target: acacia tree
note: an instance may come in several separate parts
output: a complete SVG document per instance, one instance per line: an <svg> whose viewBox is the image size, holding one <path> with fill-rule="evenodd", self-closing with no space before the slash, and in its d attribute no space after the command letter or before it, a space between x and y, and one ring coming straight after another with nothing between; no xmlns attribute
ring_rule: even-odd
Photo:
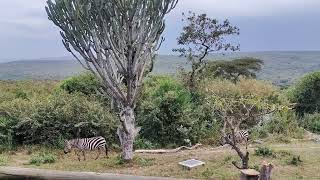
<svg viewBox="0 0 320 180"><path fill-rule="evenodd" d="M165 15L171 11L177 4L179 0L159 0L155 1L145 0L48 0L46 10L50 20L61 29L62 41L65 47L79 62L84 68L92 72L97 78L101 84L101 91L115 100L118 107L121 125L118 128L117 133L119 137L123 153L122 158L129 161L133 159L133 142L140 129L135 127L135 117L134 110L137 98L146 69L150 64L162 42L161 34L163 33L165 27L164 20Z"/></svg>
<svg viewBox="0 0 320 180"><path fill-rule="evenodd" d="M191 71L188 75L188 85L190 90L194 90L197 77L198 73L201 72L207 63L206 57L211 53L215 52L226 51L235 51L239 50L239 45L234 45L225 38L234 35L239 35L239 30L236 26L232 26L227 19L221 23L216 19L209 18L206 14L195 15L197 14L190 12L188 17L183 13L184 18L183 21L186 21L187 24L183 27L183 31L177 39L179 47L172 51L180 53L180 56L187 58L188 62L191 63Z"/></svg>
<svg viewBox="0 0 320 180"><path fill-rule="evenodd" d="M247 169L249 166L249 153L247 149L243 152L237 142L235 135L244 125L253 124L251 127L259 123L254 120L262 116L287 107L281 104L278 100L279 95L275 88L270 84L252 79L247 79L241 78L237 84L227 80L216 80L212 82L204 82L201 89L205 89L206 100L210 107L212 107L212 111L220 117L223 123L223 128L221 129L222 139L224 143L231 145L241 159L241 165L239 165L235 162L232 163L239 169ZM231 136L226 135L230 132ZM251 123L256 122L256 124Z"/></svg>
<svg viewBox="0 0 320 180"><path fill-rule="evenodd" d="M254 58L246 57L242 57L244 58L240 58L229 61L214 61L208 62L207 66L204 69L200 74L204 76L205 77L212 77L214 78L219 77L237 82L241 77L256 78L257 74L256 73L260 71L264 63L262 60Z"/></svg>
<svg viewBox="0 0 320 180"><path fill-rule="evenodd" d="M241 160L241 165L239 166L236 162L232 162L233 165L239 169L248 169L249 165L249 153L247 149L244 151L241 150L239 145L236 140L236 134L240 129L240 124L245 123L252 118L256 118L276 111L276 108L268 103L262 99L258 97L252 96L240 96L236 98L223 98L215 96L211 98L213 98L215 102L215 112L222 118L224 125L221 131L222 137L224 142L232 147L237 153ZM231 139L227 135L228 131L231 135Z"/></svg>

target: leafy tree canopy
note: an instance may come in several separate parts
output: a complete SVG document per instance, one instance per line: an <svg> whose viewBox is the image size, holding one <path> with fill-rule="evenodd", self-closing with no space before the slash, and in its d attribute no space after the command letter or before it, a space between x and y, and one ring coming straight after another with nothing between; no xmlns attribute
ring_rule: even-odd
<svg viewBox="0 0 320 180"><path fill-rule="evenodd" d="M207 62L206 58L210 53L224 51L235 51L239 50L239 45L235 44L230 41L230 37L237 35L239 35L239 28L231 24L228 19L227 19L220 23L217 19L210 18L205 14L196 15L195 13L189 12L189 15L187 16L183 14L184 18L183 20L186 24L183 28L183 30L177 40L179 47L172 50L175 52L179 52L181 57L186 57L192 68L191 72L187 74L188 78L187 84L191 90L194 90L196 82L198 78L198 74L205 66Z"/></svg>
<svg viewBox="0 0 320 180"><path fill-rule="evenodd" d="M291 102L296 103L296 112L302 117L305 113L309 113L320 112L320 72L314 72L309 74L308 74L296 83L293 87L289 89L288 93L289 99L290 97Z"/></svg>
<svg viewBox="0 0 320 180"><path fill-rule="evenodd" d="M209 62L203 72L201 73L202 77L214 77L212 78L220 77L224 79L226 79L234 81L239 81L240 76L252 78L256 78L256 73L260 71L262 67L263 63L263 61L259 59L247 57L236 59L235 59L231 61L213 61Z"/></svg>

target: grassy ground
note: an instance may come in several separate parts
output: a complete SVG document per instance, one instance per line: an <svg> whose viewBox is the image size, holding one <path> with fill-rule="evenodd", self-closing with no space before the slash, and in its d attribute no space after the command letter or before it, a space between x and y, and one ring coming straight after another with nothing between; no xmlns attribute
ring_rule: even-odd
<svg viewBox="0 0 320 180"><path fill-rule="evenodd" d="M43 148L34 148L22 149L12 153L5 153L0 155L0 165L43 168L50 169L76 171L86 171L105 172L127 174L153 176L175 177L180 178L209 179L238 179L238 170L230 162L239 160L237 156L229 147L223 148L218 148L202 147L204 148L190 151L185 151L172 154L136 154L133 164L124 164L119 157L117 153L112 153L108 159L103 156L98 160L94 160L95 152L88 153L87 161L78 161L74 153L66 155L60 150L51 150ZM320 179L320 144L309 142L295 142L288 144L267 144L265 145L273 150L273 155L266 157L258 156L254 155L254 146L250 148L250 166L257 169L263 161L271 162L275 167L273 174L273 179ZM206 162L206 165L189 171L179 167L178 162L191 158L195 158ZM52 163L36 165L30 165L30 159L35 159L40 154L52 154L56 156L56 161ZM302 161L298 166L291 163L294 156L299 156Z"/></svg>

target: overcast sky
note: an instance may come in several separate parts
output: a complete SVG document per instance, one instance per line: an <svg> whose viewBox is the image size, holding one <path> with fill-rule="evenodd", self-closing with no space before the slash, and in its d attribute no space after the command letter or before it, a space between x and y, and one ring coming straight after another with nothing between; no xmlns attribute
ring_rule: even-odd
<svg viewBox="0 0 320 180"><path fill-rule="evenodd" d="M232 24L236 25L240 28L241 34L236 40L240 43L242 51L304 50L320 50L320 38L319 34L320 30L320 0L180 0L178 6L171 14L167 16L167 28L164 34L166 40L160 50L160 54L171 54L171 49L175 47L176 43L176 39L182 27L181 20L181 14L190 10L199 13L206 13L211 17L222 20L228 18ZM55 57L68 56L69 54L64 50L58 30L47 18L44 8L47 0L0 0L0 62L4 61L22 59L35 59L47 57Z"/></svg>

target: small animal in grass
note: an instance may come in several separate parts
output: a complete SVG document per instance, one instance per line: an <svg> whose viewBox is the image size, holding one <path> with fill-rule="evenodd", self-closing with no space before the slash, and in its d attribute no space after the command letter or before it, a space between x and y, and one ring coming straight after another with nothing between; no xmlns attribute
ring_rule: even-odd
<svg viewBox="0 0 320 180"><path fill-rule="evenodd" d="M91 151L98 150L98 153L95 159L98 159L101 153L101 149L102 150L105 152L107 159L108 157L108 150L105 138L100 136L96 137L88 138L80 138L68 140L65 140L64 153L66 154L70 152L73 149L77 150L75 151L79 161L81 160L81 153L83 156L84 160L86 160L86 154L85 156L86 151Z"/></svg>
<svg viewBox="0 0 320 180"><path fill-rule="evenodd" d="M245 142L246 146L246 150L247 149L249 138L249 131L245 130L240 130L236 132L235 133L235 142L240 144L241 143ZM229 139L232 143L233 141L233 137L232 133L228 133L226 136L221 138L221 145L223 145L228 144L226 140L226 138Z"/></svg>

